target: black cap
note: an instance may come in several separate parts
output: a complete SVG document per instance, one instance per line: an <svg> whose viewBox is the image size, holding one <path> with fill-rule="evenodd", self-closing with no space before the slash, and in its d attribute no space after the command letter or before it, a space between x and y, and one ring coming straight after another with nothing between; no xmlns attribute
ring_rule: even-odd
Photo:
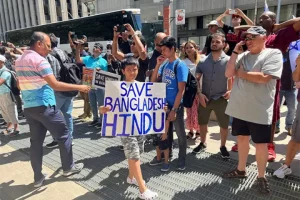
<svg viewBox="0 0 300 200"><path fill-rule="evenodd" d="M103 45L100 43L95 43L94 46L94 48L98 48L102 50L103 50Z"/></svg>
<svg viewBox="0 0 300 200"><path fill-rule="evenodd" d="M243 38L246 38L244 37L248 34L255 35L266 35L266 30L261 26L254 26L250 28L240 36Z"/></svg>

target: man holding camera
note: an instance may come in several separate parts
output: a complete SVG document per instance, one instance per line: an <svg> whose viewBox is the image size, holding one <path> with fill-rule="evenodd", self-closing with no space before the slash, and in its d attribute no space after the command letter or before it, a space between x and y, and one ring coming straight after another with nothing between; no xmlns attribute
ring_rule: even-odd
<svg viewBox="0 0 300 200"><path fill-rule="evenodd" d="M124 26L128 32L128 34L132 36L133 40L130 42L131 44L130 46L132 54L125 54L119 51L118 50L118 38L120 34L120 32L116 32L119 30L117 29L122 30L116 26L115 26L113 30L114 31L114 35L112 47L112 53L118 60L122 60L127 57L132 56L137 59L138 59L139 63L139 71L136 80L140 82L145 82L146 77L146 73L148 69L148 63L149 61L145 47L146 46L146 42L145 40L141 35L134 31L134 30L130 24L124 24Z"/></svg>
<svg viewBox="0 0 300 200"><path fill-rule="evenodd" d="M238 8L234 9L229 9L227 10L216 19L216 20L218 23L218 24L222 29L225 34L226 38L226 42L228 43L229 47L229 49L226 54L230 56L232 53L233 49L234 49L236 44L241 41L241 35L243 31L239 30L235 30L234 27L240 26L241 22L241 18L243 18L246 22L246 23L251 26L253 25L253 23L243 12L243 11ZM232 19L232 26L230 26L224 23L222 20L224 17L228 16L231 15Z"/></svg>
<svg viewBox="0 0 300 200"><path fill-rule="evenodd" d="M108 71L108 66L107 62L103 57L102 59L101 55L103 48L102 44L98 43L95 43L94 46L93 51L93 55L91 56L80 57L80 50L83 43L81 42L82 43L78 43L76 50L76 63L81 63L85 65L87 69L94 69ZM92 111L93 115L93 121L88 125L91 126L96 126L96 128L101 128L102 126L101 124L102 120L102 116L101 114L99 118L98 112L98 108L103 105L104 101L104 96L105 94L103 89L91 89L89 93L89 98Z"/></svg>

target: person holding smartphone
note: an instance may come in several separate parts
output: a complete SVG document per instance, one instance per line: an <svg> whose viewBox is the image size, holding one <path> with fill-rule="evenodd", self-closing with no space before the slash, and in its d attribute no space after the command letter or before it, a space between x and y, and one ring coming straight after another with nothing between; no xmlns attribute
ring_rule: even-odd
<svg viewBox="0 0 300 200"><path fill-rule="evenodd" d="M230 56L235 47L237 43L241 41L241 34L245 31L237 30L236 30L233 28L241 25L241 19L243 18L246 22L247 24L251 26L255 24L243 13L243 11L238 8L234 9L228 9L216 19L219 25L222 29L225 34L226 38L226 42L228 43L229 47L229 49L226 54ZM232 18L232 26L225 24L222 20L222 19L227 16L231 16Z"/></svg>

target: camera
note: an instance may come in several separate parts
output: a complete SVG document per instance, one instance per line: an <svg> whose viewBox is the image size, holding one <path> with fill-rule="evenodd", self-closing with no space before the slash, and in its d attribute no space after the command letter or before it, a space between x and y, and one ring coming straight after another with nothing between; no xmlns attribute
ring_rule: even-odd
<svg viewBox="0 0 300 200"><path fill-rule="evenodd" d="M236 13L235 9L229 9L229 14L231 15L236 14Z"/></svg>
<svg viewBox="0 0 300 200"><path fill-rule="evenodd" d="M124 25L117 25L117 32L121 32L119 33L124 32L125 32L126 29Z"/></svg>

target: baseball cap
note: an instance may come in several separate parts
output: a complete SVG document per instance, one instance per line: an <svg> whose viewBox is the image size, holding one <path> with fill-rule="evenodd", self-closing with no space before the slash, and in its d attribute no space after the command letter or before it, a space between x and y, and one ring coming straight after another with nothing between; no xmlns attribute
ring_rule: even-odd
<svg viewBox="0 0 300 200"><path fill-rule="evenodd" d="M212 20L209 24L206 25L209 26L214 25L219 26L218 22L216 20Z"/></svg>
<svg viewBox="0 0 300 200"><path fill-rule="evenodd" d="M5 56L1 55L0 56L0 61L5 62L6 60Z"/></svg>
<svg viewBox="0 0 300 200"><path fill-rule="evenodd" d="M100 43L95 43L94 46L94 48L98 48L102 50L103 50L103 45Z"/></svg>
<svg viewBox="0 0 300 200"><path fill-rule="evenodd" d="M266 35L266 31L263 27L259 26L254 26L250 28L246 31L247 32L242 33L241 37L244 38L246 38L244 37L248 34L257 35Z"/></svg>

